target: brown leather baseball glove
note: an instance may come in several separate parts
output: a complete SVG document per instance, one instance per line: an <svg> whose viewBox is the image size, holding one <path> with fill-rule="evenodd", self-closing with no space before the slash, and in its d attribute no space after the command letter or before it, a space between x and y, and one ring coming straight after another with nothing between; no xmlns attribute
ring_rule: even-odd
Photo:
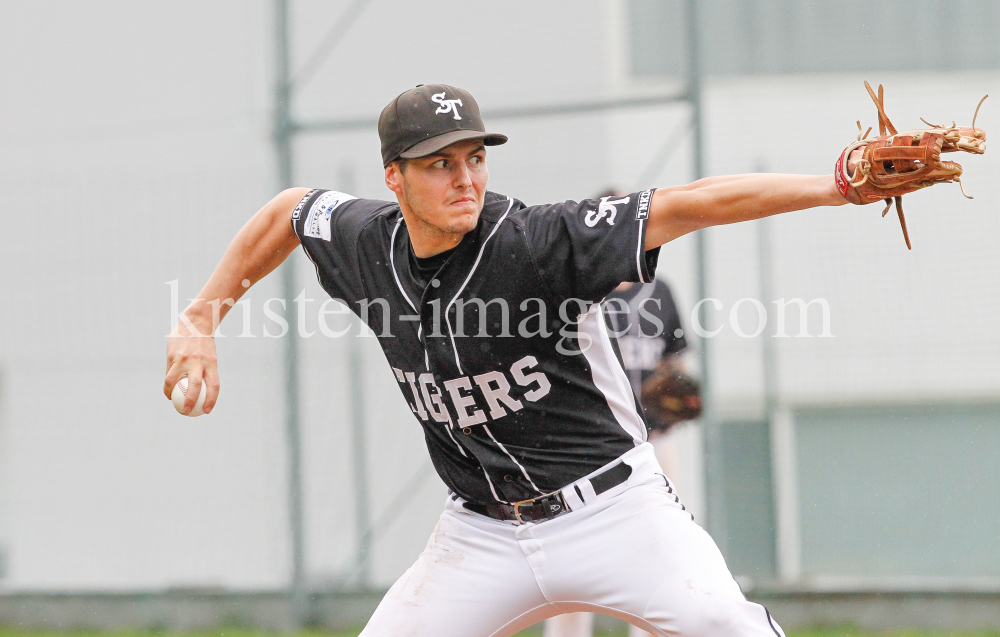
<svg viewBox="0 0 1000 637"><path fill-rule="evenodd" d="M959 182L963 195L969 198L961 181L962 168L958 163L941 159L941 153L961 151L977 154L985 153L985 132L974 124L984 97L977 107L970 127L932 125L921 118L930 128L898 132L885 113L883 102L883 87L879 84L877 96L866 80L865 85L878 110L880 133L877 138L867 139L870 128L862 136L860 120L858 139L842 152L836 164L834 176L841 195L854 204L865 204L885 199L884 217L894 199L907 247L911 248L901 204L902 195L939 183Z"/></svg>
<svg viewBox="0 0 1000 637"><path fill-rule="evenodd" d="M678 422L697 419L702 411L701 387L698 380L688 375L676 365L671 356L664 356L657 367L641 386L642 403L650 431L664 432Z"/></svg>

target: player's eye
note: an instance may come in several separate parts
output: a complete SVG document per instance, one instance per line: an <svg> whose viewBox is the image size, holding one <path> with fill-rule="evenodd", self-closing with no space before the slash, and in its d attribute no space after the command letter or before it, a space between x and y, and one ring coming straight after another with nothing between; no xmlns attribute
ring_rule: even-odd
<svg viewBox="0 0 1000 637"><path fill-rule="evenodd" d="M431 167L434 168L442 169L446 167L447 165L447 160L443 159L439 159L431 164Z"/></svg>
<svg viewBox="0 0 1000 637"><path fill-rule="evenodd" d="M476 155L472 157L471 156L470 160L473 165L478 165L482 163L483 163L484 158L480 155Z"/></svg>

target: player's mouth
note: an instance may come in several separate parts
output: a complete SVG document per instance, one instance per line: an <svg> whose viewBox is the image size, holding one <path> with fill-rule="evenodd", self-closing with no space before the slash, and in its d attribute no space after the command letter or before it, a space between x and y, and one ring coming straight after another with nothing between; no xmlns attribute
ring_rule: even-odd
<svg viewBox="0 0 1000 637"><path fill-rule="evenodd" d="M456 213L464 215L477 213L480 207L476 198L467 196L451 202L448 206L448 208Z"/></svg>

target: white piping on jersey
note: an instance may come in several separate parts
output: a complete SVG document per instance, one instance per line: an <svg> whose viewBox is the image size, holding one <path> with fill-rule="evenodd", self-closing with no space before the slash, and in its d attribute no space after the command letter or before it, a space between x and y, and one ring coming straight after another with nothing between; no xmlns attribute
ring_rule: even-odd
<svg viewBox="0 0 1000 637"><path fill-rule="evenodd" d="M497 501L502 503L509 504L507 501L501 499L497 493L495 489L491 479L485 469L481 465L481 468L486 478L492 494Z"/></svg>
<svg viewBox="0 0 1000 637"><path fill-rule="evenodd" d="M390 257L390 263L394 278L400 291L412 309L419 314L419 312L414 304L407 294L400 282L396 269L394 261L394 244L397 233L403 221L402 215L397 221L391 236L389 253Z"/></svg>
<svg viewBox="0 0 1000 637"><path fill-rule="evenodd" d="M419 316L419 311L409 297L401 284L400 280L397 273L394 261L394 243L397 232L403 221L402 215L397 221L391 236L389 253L390 257L390 264L394 277L396 283L401 293L415 313ZM429 360L429 356L425 347L425 366L430 371ZM422 321L418 326L417 338L420 340L422 332Z"/></svg>
<svg viewBox="0 0 1000 637"><path fill-rule="evenodd" d="M397 232L403 221L401 216L393 230L391 237L389 255L390 253L390 263L394 278L400 291L412 309L419 315L419 312L410 299L403 288L397 274L394 262L394 243ZM451 433L452 423L449 416L449 420L444 427L452 440L463 456L468 457L465 451ZM425 366L430 372L429 357L425 347L424 351L425 357ZM422 327L422 323L418 328L418 339L420 339Z"/></svg>
<svg viewBox="0 0 1000 637"><path fill-rule="evenodd" d="M646 222L645 218L639 221L636 259L637 271L639 280L644 283L648 283L652 281L651 278L648 282L643 275L644 240L643 242L644 234L643 230Z"/></svg>
<svg viewBox="0 0 1000 637"><path fill-rule="evenodd" d="M514 200L509 198L509 204L507 209L503 215L497 221L493 229L484 241L481 247L476 259L465 280L460 287L455 295L444 309L444 314L449 332L449 335L455 357L456 364L460 374L464 374L459 358L454 339L454 335L450 324L449 311L450 308L461 294L471 279L479 264L487 244L497 231L504 220L508 215L513 206Z"/></svg>
<svg viewBox="0 0 1000 637"><path fill-rule="evenodd" d="M526 470L506 448L503 444L498 441L486 425L483 425L483 428L496 445L517 465L524 476L531 485L533 489L540 494L543 493L535 484L528 474Z"/></svg>
<svg viewBox="0 0 1000 637"><path fill-rule="evenodd" d="M604 396L608 405L620 426L631 435L636 445L646 442L647 434L645 425L636 408L635 399L625 371L614 352L603 316L603 311L600 304L592 304L585 315L584 320L579 322L579 331L589 335L592 340L591 346L584 349L584 354L591 368L594 385Z"/></svg>
<svg viewBox="0 0 1000 637"><path fill-rule="evenodd" d="M508 207L484 242L468 275L456 294L445 308L445 316L450 338L459 372L463 374L448 315L448 310L467 285L478 266L487 243L497 231L500 225L509 213L513 205L513 199L509 199ZM394 260L394 244L397 232L403 221L402 216L394 227L390 242L390 264L397 286L411 308L419 315L419 312L404 290L397 273ZM528 475L524 468L493 436L491 432L484 426L491 439L515 462L531 485L538 493L542 493ZM508 502L500 498L485 468L481 467L493 496L498 502L506 503ZM450 426L446 428L450 437L466 458L466 453L459 443L454 439ZM428 353L425 348L425 363L429 371ZM418 329L418 338L420 337L422 325ZM449 425L453 424L449 421Z"/></svg>
<svg viewBox="0 0 1000 637"><path fill-rule="evenodd" d="M456 445L460 451L463 456L468 457L468 456L462 447L457 441L454 437L452 433L452 423L449 417L449 421L445 425L445 429L449 436Z"/></svg>

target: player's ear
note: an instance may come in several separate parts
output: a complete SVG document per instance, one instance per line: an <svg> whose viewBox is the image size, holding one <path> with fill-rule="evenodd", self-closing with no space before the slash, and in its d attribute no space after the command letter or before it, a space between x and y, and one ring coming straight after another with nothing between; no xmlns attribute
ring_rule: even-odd
<svg viewBox="0 0 1000 637"><path fill-rule="evenodd" d="M403 194L402 182L404 178L398 162L393 161L385 169L385 183L390 190L399 195Z"/></svg>

